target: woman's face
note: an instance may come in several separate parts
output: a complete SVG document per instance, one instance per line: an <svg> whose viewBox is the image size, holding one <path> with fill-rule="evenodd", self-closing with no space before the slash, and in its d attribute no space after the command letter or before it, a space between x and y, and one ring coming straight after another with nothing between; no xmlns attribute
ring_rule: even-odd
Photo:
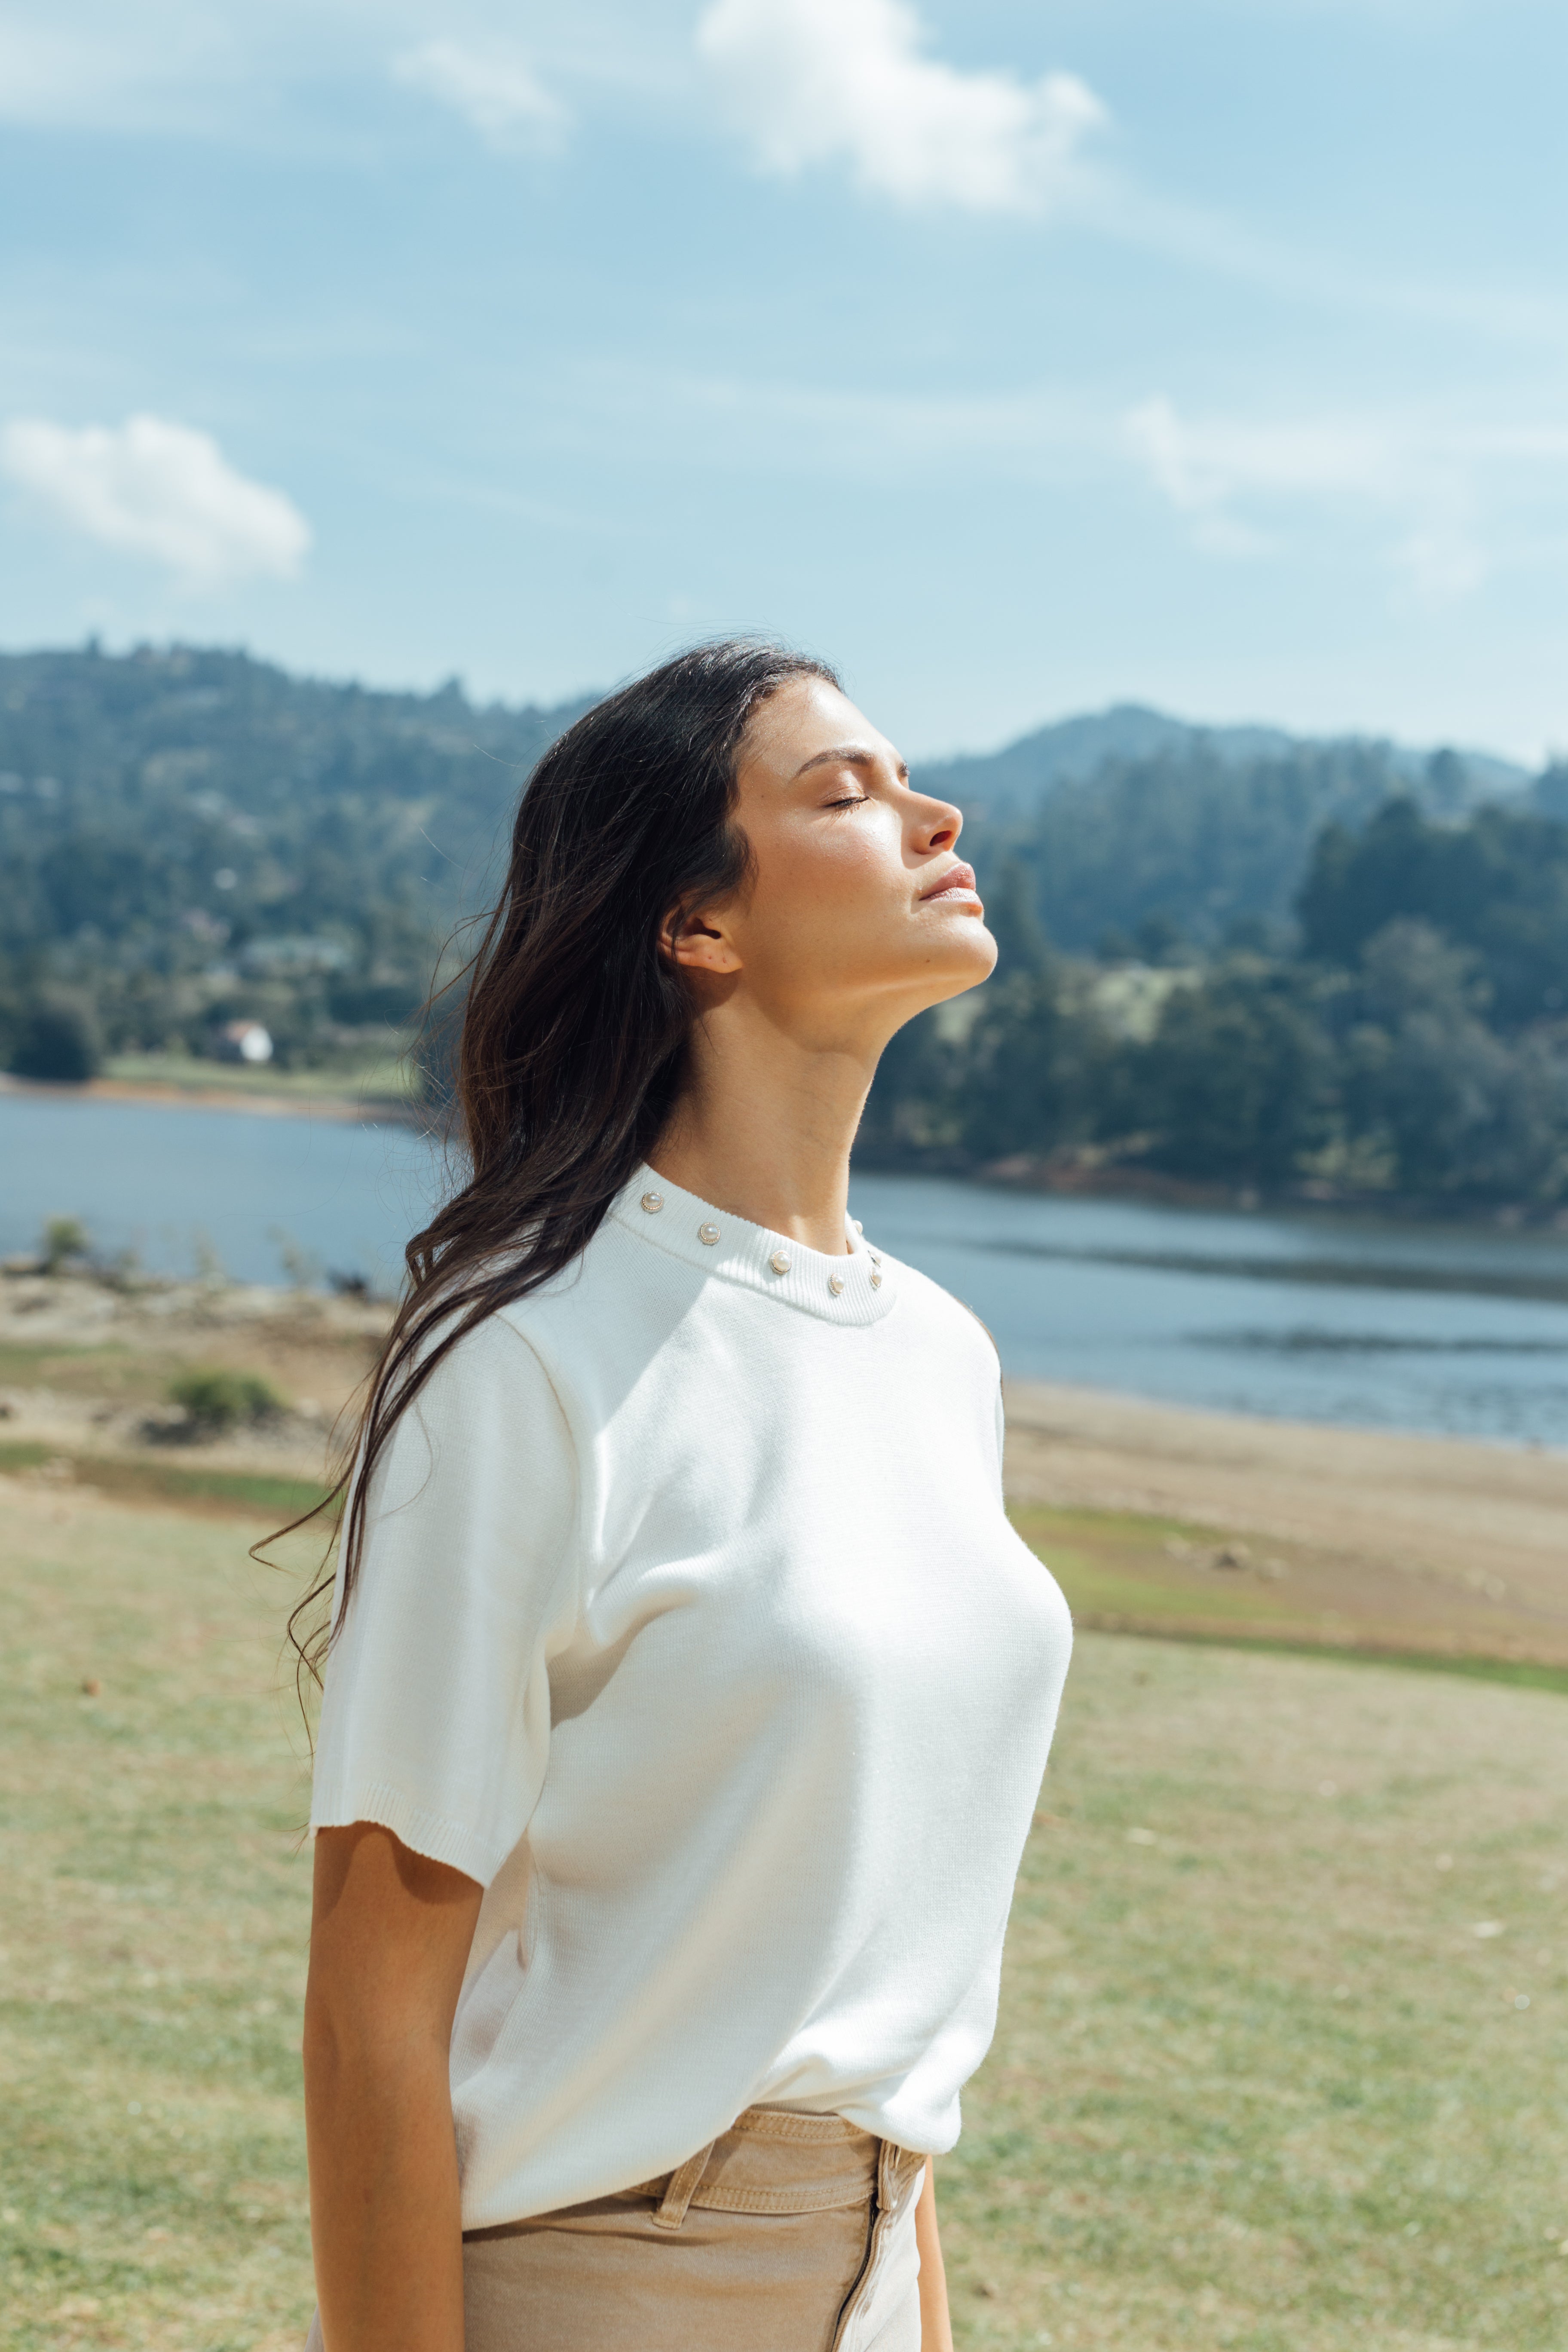
<svg viewBox="0 0 1568 2352"><path fill-rule="evenodd" d="M729 982L723 994L742 986L777 1018L837 1031L858 1013L880 1016L890 1030L917 1012L985 980L997 959L972 870L956 853L963 815L951 804L911 789L906 766L894 748L837 688L810 677L790 681L763 702L742 742L735 816L752 846L752 879L732 902L700 912L669 945L688 971Z"/></svg>

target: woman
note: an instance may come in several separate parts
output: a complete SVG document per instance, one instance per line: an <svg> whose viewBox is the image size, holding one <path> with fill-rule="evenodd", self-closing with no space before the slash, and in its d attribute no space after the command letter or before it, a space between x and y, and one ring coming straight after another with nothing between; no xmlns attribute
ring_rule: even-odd
<svg viewBox="0 0 1568 2352"><path fill-rule="evenodd" d="M985 979L995 955L951 805L911 790L904 764L821 665L747 642L694 650L593 709L544 758L521 800L507 881L468 995L458 1087L472 1177L408 1251L411 1282L371 1394L340 1559L313 1792L316 1883L304 2048L320 2342L337 2352L933 2352L951 2346L930 2159L957 2138L960 2092L992 2035L1003 1931L1065 1675L1070 1632L1061 1596L1002 1512L997 1359L974 1318L847 1220L847 1155L881 1048L911 1015Z"/></svg>

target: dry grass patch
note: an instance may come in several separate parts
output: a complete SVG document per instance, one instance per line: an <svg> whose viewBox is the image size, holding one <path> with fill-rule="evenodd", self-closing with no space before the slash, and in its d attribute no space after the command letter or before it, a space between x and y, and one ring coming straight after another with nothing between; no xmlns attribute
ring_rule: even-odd
<svg viewBox="0 0 1568 2352"><path fill-rule="evenodd" d="M1568 1514L1568 1453L1198 1412L1097 1391L1012 1381L1007 1384L1007 1493L1020 1512L1038 1512L1038 1529L1064 1559L1076 1550L1100 1580L1119 1577L1143 1589L1089 1599L1094 1614L1126 1630L1165 1631L1179 1597L1189 1618L1237 1631L1240 1622L1348 1646L1489 1657L1568 1668L1568 1566L1562 1535ZM1201 1555L1242 1549L1250 1563L1230 1578L1203 1575ZM1138 1537L1138 1528L1194 1546L1186 1558ZM1281 1579L1264 1573L1270 1559L1287 1570Z"/></svg>
<svg viewBox="0 0 1568 2352"><path fill-rule="evenodd" d="M1568 1691L1568 1654L1560 1626L1505 1616L1497 1604L1406 1566L1394 1570L1375 1558L1296 1539L1244 1538L1194 1521L1154 1514L1022 1503L1010 1513L1022 1536L1051 1564L1081 1627L1342 1652L1484 1673Z"/></svg>

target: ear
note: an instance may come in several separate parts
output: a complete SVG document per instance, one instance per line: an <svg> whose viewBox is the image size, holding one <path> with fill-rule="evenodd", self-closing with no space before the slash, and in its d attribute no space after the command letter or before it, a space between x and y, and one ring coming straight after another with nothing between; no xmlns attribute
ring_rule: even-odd
<svg viewBox="0 0 1568 2352"><path fill-rule="evenodd" d="M659 935L660 950L669 961L684 969L718 975L732 974L742 969L742 959L718 920L708 911L690 912L677 907L667 915Z"/></svg>

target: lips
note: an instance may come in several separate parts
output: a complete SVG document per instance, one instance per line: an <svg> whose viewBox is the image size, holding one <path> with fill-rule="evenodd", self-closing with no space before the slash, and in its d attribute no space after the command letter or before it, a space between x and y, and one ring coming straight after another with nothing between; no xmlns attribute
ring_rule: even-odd
<svg viewBox="0 0 1568 2352"><path fill-rule="evenodd" d="M969 864L960 862L948 868L931 888L921 895L921 903L930 904L949 897L978 897L975 875Z"/></svg>

